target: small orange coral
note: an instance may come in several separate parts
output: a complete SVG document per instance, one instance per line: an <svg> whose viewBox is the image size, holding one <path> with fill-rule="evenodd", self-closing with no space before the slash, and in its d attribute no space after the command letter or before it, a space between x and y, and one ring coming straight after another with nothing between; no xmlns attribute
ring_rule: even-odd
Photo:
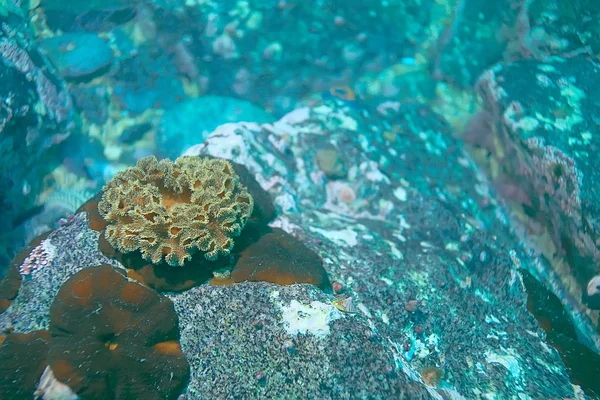
<svg viewBox="0 0 600 400"><path fill-rule="evenodd" d="M98 205L99 212L107 223L105 234L107 240L117 250L124 253L139 250L143 258L154 263L159 263L164 258L168 264L181 266L197 251L203 252L206 259L213 260L219 256L229 254L234 244L233 238L239 235L253 211L254 201L228 161L221 159L206 159L185 155L174 162L167 160L158 161L154 156L139 160L136 166L119 173L103 188L102 198Z"/></svg>

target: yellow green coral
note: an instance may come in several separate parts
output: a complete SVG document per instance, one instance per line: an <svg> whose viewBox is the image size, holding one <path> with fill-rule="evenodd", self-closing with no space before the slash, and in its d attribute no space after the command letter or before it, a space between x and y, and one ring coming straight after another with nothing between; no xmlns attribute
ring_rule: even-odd
<svg viewBox="0 0 600 400"><path fill-rule="evenodd" d="M225 160L183 156L174 161L158 160L152 156L139 160L136 166L118 173L103 188L102 198L98 205L98 210L107 223L105 235L109 243L121 252L140 251L143 258L154 263L159 263L164 258L169 265L180 266L197 251L203 252L205 258L212 259L229 254L234 244L233 238L239 235L252 212L254 204L252 197L241 183L231 164Z"/></svg>

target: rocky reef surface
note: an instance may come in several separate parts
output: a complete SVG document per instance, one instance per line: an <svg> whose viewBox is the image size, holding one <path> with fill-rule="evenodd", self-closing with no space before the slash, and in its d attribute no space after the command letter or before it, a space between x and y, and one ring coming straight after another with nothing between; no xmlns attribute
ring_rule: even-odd
<svg viewBox="0 0 600 400"><path fill-rule="evenodd" d="M182 0L93 0L75 3L62 0L0 0L0 270L0 318L0 398L41 397L45 399L89 397L90 392L116 398L176 397L182 391L186 398L328 398L580 398L600 396L600 284L598 224L597 158L600 112L598 99L598 1L531 0L365 1L360 5L344 1ZM170 253L164 243L202 223L212 229L207 219L187 222L172 204L190 206L191 192L170 193L154 172L142 184L153 183L166 210L147 212L148 198L135 196L140 183L130 178L130 194L113 202L117 235L128 234L112 244L130 252L140 240L139 220L119 219L127 203L154 224L156 251L154 259L137 266L135 250L126 257L109 248L96 196L81 209L89 212L70 215L115 175L117 191L128 174L119 173L147 156L177 158L183 151L194 157L227 159L254 199L254 210L240 236L225 217L220 222L222 250L216 260L199 262L187 240L181 243L193 260L151 264ZM148 304L159 304L169 310L168 324L156 319ZM86 322L66 336L63 328L82 317ZM139 370L155 377L174 374L148 385ZM26 240L59 226L34 240L9 262ZM63 357L71 338L80 352ZM137 326L123 320L134 309ZM112 284L88 278L99 274ZM211 216L226 215L209 206ZM142 385L123 385L131 377ZM80 368L73 376L67 364Z"/></svg>
<svg viewBox="0 0 600 400"><path fill-rule="evenodd" d="M275 203L278 217L270 224L290 233L322 258L333 288L323 291L311 285L284 286L252 282L221 286L203 284L177 294L169 294L178 313L181 347L191 367L191 378L186 393L187 398L216 398L234 394L241 397L330 396L337 398L455 398L467 397L528 398L574 397L579 391L572 383L557 351L546 342L545 335L527 308L527 298L521 274L542 261L527 254L505 224L506 219L489 186L460 144L446 133L450 126L426 106L415 103L383 103L374 110L335 100L310 108L298 109L273 124L242 123L221 125L205 142L189 149L186 153L218 156L245 165ZM124 268L99 253L96 232L88 230L85 213L80 213L48 237L46 246L56 249L36 271L23 278L18 296L0 318L0 328L24 332L48 328L50 303L63 282L80 269L109 262Z"/></svg>

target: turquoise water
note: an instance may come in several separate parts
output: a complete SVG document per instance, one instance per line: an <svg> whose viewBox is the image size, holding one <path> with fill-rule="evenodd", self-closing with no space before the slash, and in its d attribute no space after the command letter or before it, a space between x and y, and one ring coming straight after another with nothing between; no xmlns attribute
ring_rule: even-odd
<svg viewBox="0 0 600 400"><path fill-rule="evenodd" d="M88 0L0 0L0 399L587 399L600 398L600 319L599 181L600 90L600 3L593 0L363 0Z"/></svg>

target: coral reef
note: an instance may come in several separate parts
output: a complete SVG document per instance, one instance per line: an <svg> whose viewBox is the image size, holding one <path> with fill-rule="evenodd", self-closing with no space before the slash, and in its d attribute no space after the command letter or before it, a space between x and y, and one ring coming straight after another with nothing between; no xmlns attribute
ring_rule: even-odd
<svg viewBox="0 0 600 400"><path fill-rule="evenodd" d="M156 263L144 259L140 252L121 252L108 242L104 233L107 224L98 211L98 204L102 197L102 191L89 200L78 209L76 213L86 212L89 228L101 233L98 240L98 246L100 250L106 257L116 260L128 270L128 276L161 292L180 292L208 281L216 270L230 267L230 258L222 257L216 260L208 260L201 254L188 260L184 265L177 268L173 268L163 261ZM272 221L275 216L275 209L268 194L253 177L245 166L235 163L230 163L234 171L238 176L241 183L246 189L254 201L254 206L245 226L240 235L236 240L231 255L237 257L240 252L256 241L265 233L269 231L267 224ZM202 156L202 160L219 160L214 157Z"/></svg>
<svg viewBox="0 0 600 400"><path fill-rule="evenodd" d="M283 286L262 282L245 282L224 286L202 284L170 294L179 319L181 348L190 365L190 381L185 394L191 398L220 398L228 395L242 398L279 397L323 398L332 393L339 397L408 398L473 397L473 388L500 399L525 395L533 398L576 397L578 391L563 362L526 306L527 298L519 270L533 270L546 261L527 253L505 224L506 217L484 177L478 172L458 141L451 137L449 125L426 106L410 103L385 103L374 109L333 99L313 108L299 109L274 124L229 123L188 152L229 159L244 166L272 201L277 211L275 220L258 218L245 226L225 262L232 264L273 229L279 228L301 241L311 254L317 254L333 284L335 296L312 285L298 284ZM129 265L108 258L98 250L100 232L88 229L87 213L77 214L48 238L59 251L49 264L24 281L13 303L0 317L0 328L24 332L51 327L49 305L67 293L63 283L81 271L109 261L118 269ZM348 169L344 178L328 179L316 161L316 151L333 142ZM113 341L95 337L89 323L78 323L70 348L82 348L81 358L94 344L101 354L113 355ZM98 318L105 327L109 316L119 317L120 295L107 294L97 317L86 308L77 310L88 318ZM163 262L163 268L184 271L195 256L182 267L174 268ZM356 194L340 201L340 192L351 190ZM75 346L75 339L83 341L85 329L89 341ZM90 279L99 286L111 279ZM565 352L576 348L565 340ZM153 312L145 318L152 320L161 314ZM132 278L136 269L122 270ZM586 347L576 349L587 358ZM199 251L198 260L207 261Z"/></svg>
<svg viewBox="0 0 600 400"><path fill-rule="evenodd" d="M179 158L174 162L167 160L158 161L155 157L142 158L136 166L117 174L103 189L102 199L98 205L98 210L107 223L105 234L109 243L121 252L140 251L144 259L158 264L163 258L169 265L180 266L198 250L202 252L206 259L212 260L221 255L228 255L235 244L233 238L240 234L253 209L253 200L228 161L185 156Z"/></svg>
<svg viewBox="0 0 600 400"><path fill-rule="evenodd" d="M176 399L188 380L189 367L179 345L178 319L171 301L139 283L131 282L111 266L105 265L85 269L72 276L59 290L50 309L50 331L52 335L48 356L49 365L57 379L66 384L83 398L147 398Z"/></svg>
<svg viewBox="0 0 600 400"><path fill-rule="evenodd" d="M600 396L600 227L598 143L600 119L599 2L595 0L430 0L365 0L359 5L338 0L312 2L248 0L87 0L0 0L0 269L10 265L0 285L0 397L74 400L78 398L448 398L579 398ZM48 228L54 231L38 238L13 258L24 242Z"/></svg>
<svg viewBox="0 0 600 400"><path fill-rule="evenodd" d="M88 227L93 230L99 232L103 232L107 225L107 223L100 214L98 209L98 205L102 198L102 190L88 200L77 209L75 213L76 214L86 211L88 223Z"/></svg>
<svg viewBox="0 0 600 400"><path fill-rule="evenodd" d="M103 255L111 259L116 260L127 269L127 273L128 277L146 285L160 292L180 292L204 283L212 277L212 271L227 265L228 261L226 258L212 261L206 259L202 255L194 257L182 266L174 268L163 261L159 263L153 263L145 260L139 252L122 253L116 250L109 244L102 233L98 241L98 246Z"/></svg>

